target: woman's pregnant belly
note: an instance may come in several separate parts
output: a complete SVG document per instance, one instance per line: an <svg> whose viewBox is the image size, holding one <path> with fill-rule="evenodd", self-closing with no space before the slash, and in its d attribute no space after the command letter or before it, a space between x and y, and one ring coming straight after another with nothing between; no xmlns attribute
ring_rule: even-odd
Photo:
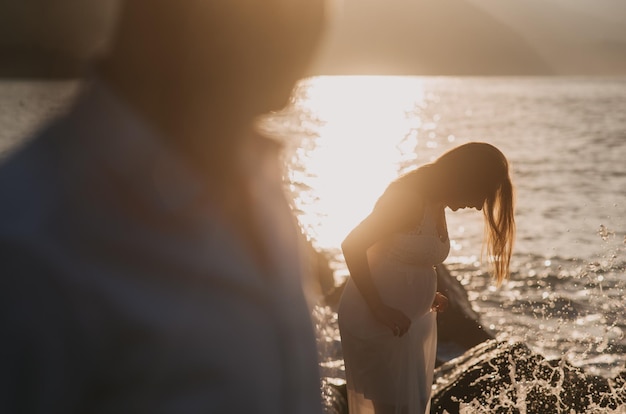
<svg viewBox="0 0 626 414"><path fill-rule="evenodd" d="M371 265L373 280L383 300L386 304L402 311L412 320L418 319L430 311L435 295L437 287L437 278L434 266L407 264L391 260L387 260Z"/></svg>

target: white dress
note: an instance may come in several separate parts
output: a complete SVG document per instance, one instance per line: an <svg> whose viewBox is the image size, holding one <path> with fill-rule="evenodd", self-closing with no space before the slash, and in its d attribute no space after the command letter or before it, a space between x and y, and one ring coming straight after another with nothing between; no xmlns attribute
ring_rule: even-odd
<svg viewBox="0 0 626 414"><path fill-rule="evenodd" d="M404 312L412 321L409 331L400 338L393 335L390 329L375 319L353 281L349 280L342 296L338 311L338 318L345 366L350 414L374 414L373 401L379 406L386 405L390 413L423 414L429 411L431 389L436 355L437 332L436 325L436 313L430 310L436 291L437 280L434 265L441 263L448 255L450 246L447 233L440 238L435 219L435 209L426 206L422 221L417 228L409 232L396 234L372 246L367 253L372 277L384 303Z"/></svg>

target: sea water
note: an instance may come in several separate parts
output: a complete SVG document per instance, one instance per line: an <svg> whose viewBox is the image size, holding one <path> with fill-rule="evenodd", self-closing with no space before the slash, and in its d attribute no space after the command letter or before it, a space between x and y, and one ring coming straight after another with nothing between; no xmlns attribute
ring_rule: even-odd
<svg viewBox="0 0 626 414"><path fill-rule="evenodd" d="M522 341L547 358L562 358L592 374L612 377L626 368L626 318L624 293L626 280L626 78L547 78L351 77L316 77L303 80L295 88L289 107L259 120L262 128L285 141L286 189L293 197L294 209L302 228L315 247L330 257L338 284L348 276L339 245L347 233L366 216L387 184L401 173L432 160L451 147L470 141L487 141L499 147L510 160L516 192L517 236L510 280L497 289L488 275L488 266L481 261L482 214L474 210L447 212L452 249L445 265L462 282L483 325L504 341ZM0 81L0 158L54 114L62 110L78 89L77 82ZM321 305L315 308L322 372L328 381L341 381L342 365L335 310Z"/></svg>
<svg viewBox="0 0 626 414"><path fill-rule="evenodd" d="M6 153L29 137L39 128L53 117L66 108L80 88L80 83L73 80L24 80L0 79L0 158L6 155Z"/></svg>
<svg viewBox="0 0 626 414"><path fill-rule="evenodd" d="M357 77L320 77L303 80L295 90L290 107L264 120L266 128L286 138L287 181L301 225L316 247L330 255L338 283L348 275L339 247L342 239L369 211L389 181L401 173L431 160L452 147L470 141L486 141L499 147L510 160L516 192L517 235L510 280L497 289L481 256L483 229L482 214L474 210L447 211L452 250L445 264L465 287L482 323L501 341L522 341L548 359L562 358L591 374L612 377L626 368L626 317L624 293L626 282L626 78L537 78ZM329 376L341 375L341 363L333 358L338 338L333 310L318 309L320 339L329 355L323 363Z"/></svg>

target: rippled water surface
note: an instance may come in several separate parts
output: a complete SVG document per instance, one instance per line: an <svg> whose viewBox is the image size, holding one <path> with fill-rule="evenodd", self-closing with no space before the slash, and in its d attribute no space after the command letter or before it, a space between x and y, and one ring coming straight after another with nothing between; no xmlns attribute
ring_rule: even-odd
<svg viewBox="0 0 626 414"><path fill-rule="evenodd" d="M517 194L516 215L518 230L511 280L498 290L494 287L480 262L483 216L475 211L447 212L453 249L445 264L466 287L474 307L482 316L482 322L504 340L522 340L547 358L563 357L590 373L612 376L623 369L626 358L625 285L626 235L626 78L433 78L411 77L323 77L304 80L295 91L290 108L267 119L264 127L287 138L288 181L302 226L315 245L332 256L338 282L347 274L339 248L342 239L368 212L388 182L401 172L430 160L452 147L471 140L487 141L499 147L511 161ZM326 309L319 312L332 324L334 315ZM327 342L337 331L329 329Z"/></svg>
<svg viewBox="0 0 626 414"><path fill-rule="evenodd" d="M472 140L488 141L499 147L510 159L517 191L517 216L518 234L511 281L496 290L479 260L481 251L482 215L475 211L448 212L452 251L445 264L465 286L475 309L481 314L482 322L502 340L522 341L547 358L564 358L589 373L612 377L625 368L626 356L626 315L624 295L626 276L626 78L433 78L411 77L322 77L303 80L294 91L292 103L286 110L262 120L263 127L286 140L287 184L292 194L299 221L315 246L329 255L339 283L347 274L338 246L343 238L368 212L389 181L403 171L427 162L451 147ZM78 84L71 82L1 81L0 86L0 156L50 115L62 109L68 97L75 93ZM329 381L342 375L335 313L328 307L315 308L323 372Z"/></svg>

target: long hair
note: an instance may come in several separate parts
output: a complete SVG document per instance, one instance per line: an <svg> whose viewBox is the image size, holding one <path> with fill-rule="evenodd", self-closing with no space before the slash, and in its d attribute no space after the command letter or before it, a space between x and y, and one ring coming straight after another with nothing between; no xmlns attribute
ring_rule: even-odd
<svg viewBox="0 0 626 414"><path fill-rule="evenodd" d="M484 208L484 215L486 223L485 230L485 235L487 252L493 264L494 275L499 286L505 278L506 280L509 276L509 270L515 234L514 205L514 193L511 181L507 175L507 177L493 195L487 198Z"/></svg>
<svg viewBox="0 0 626 414"><path fill-rule="evenodd" d="M438 168L438 173L442 175L440 183L451 187L450 191L458 191L468 195L479 194L485 196L483 210L485 221L485 232L483 246L483 254L485 249L489 259L493 266L493 275L498 285L509 276L509 270L515 234L514 205L514 190L509 171L509 164L502 152L492 145L480 142L471 142L452 149L438 158L434 163Z"/></svg>

